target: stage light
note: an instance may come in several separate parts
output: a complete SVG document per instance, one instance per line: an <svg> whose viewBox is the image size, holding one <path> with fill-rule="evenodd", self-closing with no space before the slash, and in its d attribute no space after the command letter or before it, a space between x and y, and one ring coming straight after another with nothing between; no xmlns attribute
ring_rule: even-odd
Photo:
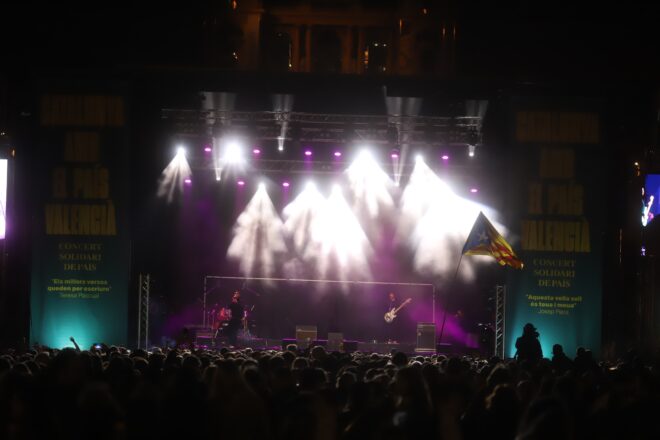
<svg viewBox="0 0 660 440"><path fill-rule="evenodd" d="M475 156L476 146L471 144L469 144L468 147L468 153L469 157L473 157Z"/></svg>
<svg viewBox="0 0 660 440"><path fill-rule="evenodd" d="M208 153L211 152L212 152L212 148L211 147L207 145L207 146L204 147L204 151Z"/></svg>
<svg viewBox="0 0 660 440"><path fill-rule="evenodd" d="M384 208L388 209L394 207L394 202L389 190L392 184L392 182L388 175L382 170L372 155L368 150L362 150L346 171L351 189L353 194L354 206L357 214L361 219L363 214L367 214L369 218L376 218Z"/></svg>
<svg viewBox="0 0 660 440"><path fill-rule="evenodd" d="M339 151L335 151L334 154L335 157L341 157L342 155L343 154Z"/></svg>
<svg viewBox="0 0 660 440"><path fill-rule="evenodd" d="M284 149L284 140L285 140L284 136L281 136L281 135L277 137L278 145L278 151L283 151Z"/></svg>
<svg viewBox="0 0 660 440"><path fill-rule="evenodd" d="M327 200L312 183L308 182L302 192L284 208L285 231L291 238L295 251L308 266L315 269L318 277L326 277L331 270L341 279L365 278L370 276L368 263L371 250L370 244L360 224L343 196L339 185L334 185Z"/></svg>
<svg viewBox="0 0 660 440"><path fill-rule="evenodd" d="M498 231L505 234L507 228L496 222L497 212L470 199L461 197L455 193L449 185L439 177L423 162L418 162L414 167L401 198L401 216L397 236L401 240L408 242L414 254L413 260L415 270L420 274L448 279L453 276L456 267L455 263L460 256L461 249L480 211L491 220ZM474 278L474 266L484 260L480 258L471 258L466 262L464 258L461 267L460 276L470 279Z"/></svg>
<svg viewBox="0 0 660 440"><path fill-rule="evenodd" d="M393 159L397 159L399 158L399 154L397 153L393 153L395 152L391 153L390 157Z"/></svg>
<svg viewBox="0 0 660 440"><path fill-rule="evenodd" d="M310 150L305 150L304 155L310 157L308 156L312 156L312 151Z"/></svg>
<svg viewBox="0 0 660 440"><path fill-rule="evenodd" d="M190 185L192 182L193 181L189 178L185 178L187 179L184 179L184 183Z"/></svg>
<svg viewBox="0 0 660 440"><path fill-rule="evenodd" d="M236 183L240 186L244 186L245 185L245 181L241 180L240 180Z"/></svg>
<svg viewBox="0 0 660 440"><path fill-rule="evenodd" d="M415 160L417 164L425 162L424 161L424 159L422 155L421 154L417 154L419 155L416 155Z"/></svg>
<svg viewBox="0 0 660 440"><path fill-rule="evenodd" d="M244 149L244 147L237 139L224 137L226 138L214 138L213 143L214 161L216 177L224 177L229 173L235 172L238 170L243 170L246 164Z"/></svg>
<svg viewBox="0 0 660 440"><path fill-rule="evenodd" d="M477 193L478 191L478 189L476 188L471 188L470 191L472 193Z"/></svg>
<svg viewBox="0 0 660 440"><path fill-rule="evenodd" d="M325 215L321 216L318 226L320 233L318 237L321 241L321 247L325 255L334 255L343 270L354 269L358 266L362 266L362 270L366 269L366 262L370 247L367 237L360 224L343 196L341 188L338 184L334 184L326 204Z"/></svg>
<svg viewBox="0 0 660 440"><path fill-rule="evenodd" d="M279 263L287 253L283 224L266 190L264 185L261 181L256 192L237 219L233 229L233 237L226 254L229 258L238 262L240 271L246 276L256 276L269 277L276 273Z"/></svg>
<svg viewBox="0 0 660 440"><path fill-rule="evenodd" d="M253 154L255 155L259 155L261 154L261 150L259 148L255 148L254 150L253 148Z"/></svg>
<svg viewBox="0 0 660 440"><path fill-rule="evenodd" d="M639 162L634 162L634 166L637 167L639 167Z"/></svg>
<svg viewBox="0 0 660 440"><path fill-rule="evenodd" d="M447 161L449 160L449 156L445 154L446 155L444 155L441 157L443 161Z"/></svg>
<svg viewBox="0 0 660 440"><path fill-rule="evenodd" d="M290 183L286 181L285 180L282 184L283 187L288 188L290 185Z"/></svg>
<svg viewBox="0 0 660 440"><path fill-rule="evenodd" d="M216 181L221 181L221 176L217 175L216 176Z"/></svg>
<svg viewBox="0 0 660 440"><path fill-rule="evenodd" d="M236 141L229 141L226 145L222 160L225 164L234 165L241 164L244 162L243 151L241 145Z"/></svg>
<svg viewBox="0 0 660 440"><path fill-rule="evenodd" d="M182 146L178 146L176 155L165 168L161 174L158 184L157 195L159 197L166 197L168 202L172 202L176 191L181 192L186 181L190 179L192 173L186 157L186 149Z"/></svg>

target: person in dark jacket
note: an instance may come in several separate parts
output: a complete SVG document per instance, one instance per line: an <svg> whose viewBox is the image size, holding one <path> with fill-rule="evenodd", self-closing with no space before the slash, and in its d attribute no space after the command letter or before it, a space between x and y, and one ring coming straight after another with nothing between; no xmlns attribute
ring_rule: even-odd
<svg viewBox="0 0 660 440"><path fill-rule="evenodd" d="M543 355L541 346L539 340L539 334L533 324L528 323L524 326L523 335L516 340L515 346L517 350L515 357L518 361L527 361L535 363L542 359Z"/></svg>
<svg viewBox="0 0 660 440"><path fill-rule="evenodd" d="M556 374L560 375L572 369L573 363L571 359L567 357L563 350L563 347L559 344L554 344L553 347L553 356L551 361L551 365Z"/></svg>

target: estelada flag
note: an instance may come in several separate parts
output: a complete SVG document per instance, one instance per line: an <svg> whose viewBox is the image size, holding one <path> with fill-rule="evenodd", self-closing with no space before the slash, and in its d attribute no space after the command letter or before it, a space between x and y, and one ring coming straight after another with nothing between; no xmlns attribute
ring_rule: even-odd
<svg viewBox="0 0 660 440"><path fill-rule="evenodd" d="M486 255L494 257L500 265L508 265L519 270L523 268L523 262L516 256L511 247L492 225L482 212L480 212L467 239L462 252L463 255Z"/></svg>

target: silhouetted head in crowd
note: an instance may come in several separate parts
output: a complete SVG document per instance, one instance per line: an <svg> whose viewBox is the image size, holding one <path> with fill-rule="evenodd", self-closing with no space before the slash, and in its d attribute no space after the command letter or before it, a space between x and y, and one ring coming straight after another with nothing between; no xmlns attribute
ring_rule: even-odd
<svg viewBox="0 0 660 440"><path fill-rule="evenodd" d="M408 363L408 358L405 353L401 352L396 352L392 357L392 364L400 368L407 365Z"/></svg>
<svg viewBox="0 0 660 440"><path fill-rule="evenodd" d="M553 356L557 356L564 355L563 347L559 344L554 344L552 350L552 352Z"/></svg>
<svg viewBox="0 0 660 440"><path fill-rule="evenodd" d="M529 336L538 337L539 335L538 331L532 323L528 323L524 326L523 331L523 335L525 336Z"/></svg>

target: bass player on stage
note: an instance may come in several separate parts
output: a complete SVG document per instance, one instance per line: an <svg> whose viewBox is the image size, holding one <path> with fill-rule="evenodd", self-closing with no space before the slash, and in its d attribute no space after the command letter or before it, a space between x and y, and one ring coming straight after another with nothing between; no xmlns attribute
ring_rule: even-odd
<svg viewBox="0 0 660 440"><path fill-rule="evenodd" d="M402 303L399 302L394 292L389 292L386 310L384 317L386 324L386 331L385 329L387 343L396 343L396 336L399 332L401 328L399 324L400 319L397 321L397 313L411 301L409 299Z"/></svg>

